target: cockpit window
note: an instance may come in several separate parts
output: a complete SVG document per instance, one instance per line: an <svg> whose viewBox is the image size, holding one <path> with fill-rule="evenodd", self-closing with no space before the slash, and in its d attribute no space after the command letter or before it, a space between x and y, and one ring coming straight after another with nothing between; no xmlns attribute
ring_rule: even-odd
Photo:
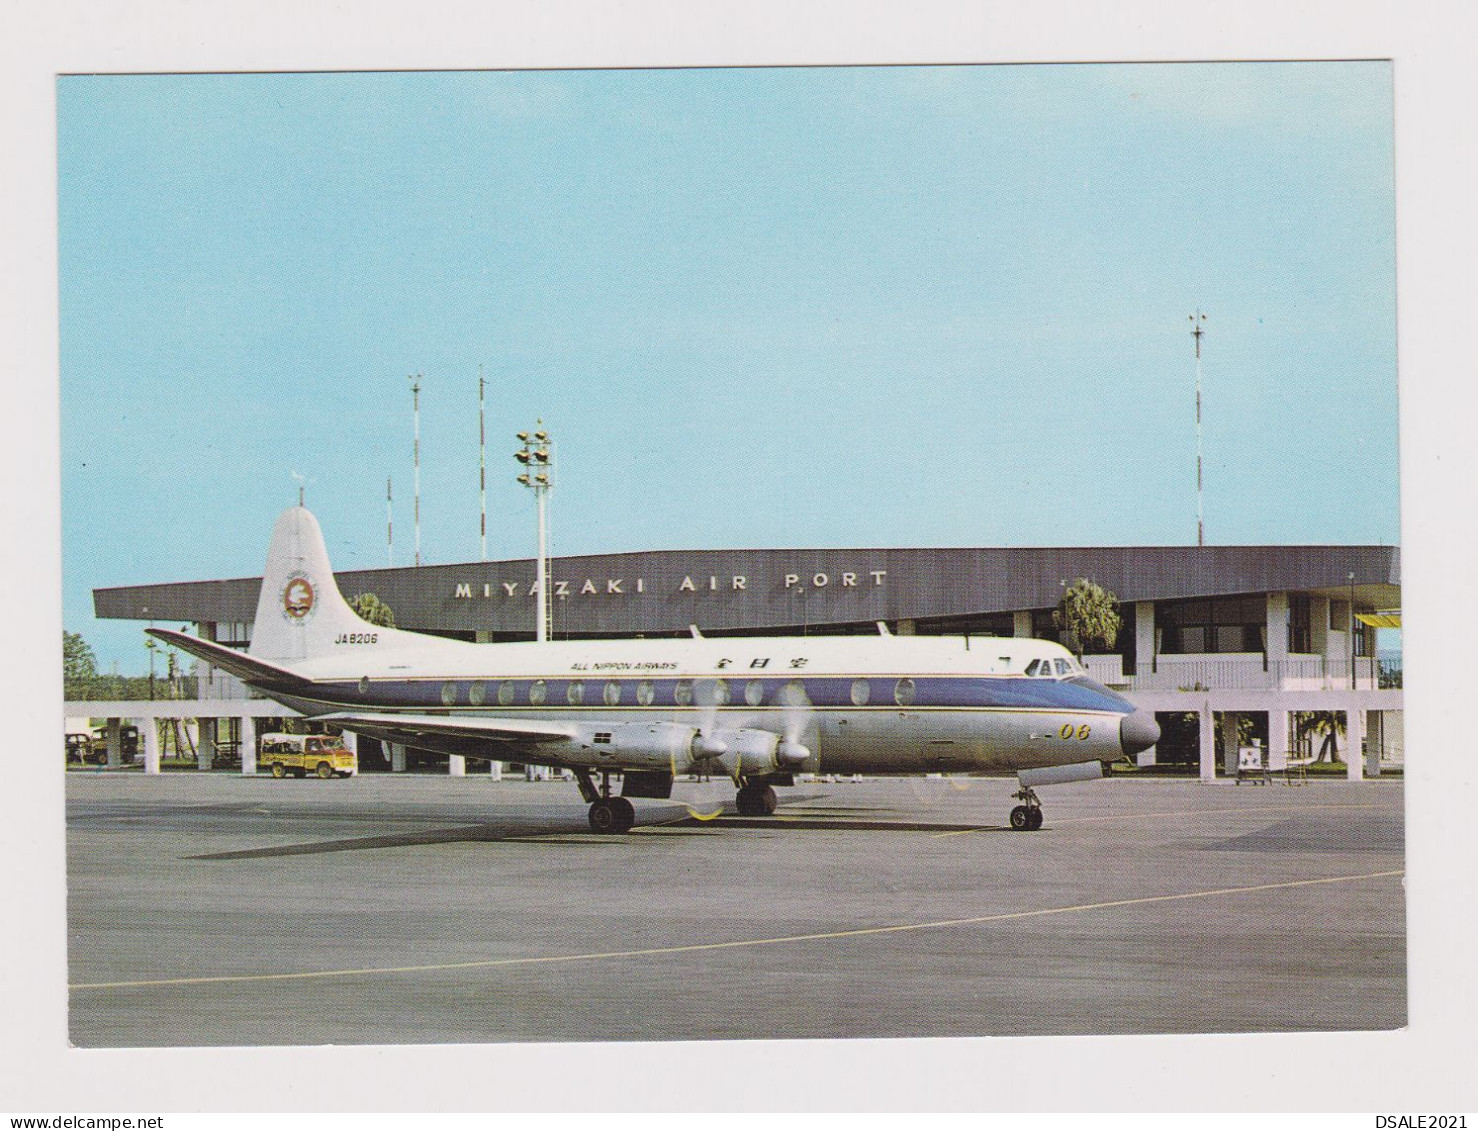
<svg viewBox="0 0 1478 1131"><path fill-rule="evenodd" d="M1029 676L1048 678L1058 678L1075 674L1077 667L1074 661L1064 658L1042 658L1033 660L1026 666L1025 673Z"/></svg>

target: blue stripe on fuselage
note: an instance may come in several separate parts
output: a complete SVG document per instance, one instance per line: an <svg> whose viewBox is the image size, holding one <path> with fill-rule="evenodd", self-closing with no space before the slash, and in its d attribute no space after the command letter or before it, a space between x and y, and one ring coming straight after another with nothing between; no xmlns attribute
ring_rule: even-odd
<svg viewBox="0 0 1478 1131"><path fill-rule="evenodd" d="M316 685L322 699L349 707L378 706L401 709L477 708L480 713L496 713L500 708L568 710L576 707L597 712L604 708L682 709L700 705L703 687L723 678L727 686L729 707L775 707L782 687L799 681L810 703L817 708L993 708L1130 713L1136 708L1127 700L1085 676L1071 678L947 676L797 677L752 679L723 677L640 679L565 678L497 680L392 679L371 681L365 691L358 682L334 681ZM697 701L678 703L675 692L680 682L699 689ZM530 703L530 689L537 682L543 685L543 703ZM569 687L583 684L583 699L573 704L569 699ZM854 699L854 689L865 682L867 691L864 704ZM620 694L607 701L607 686L618 686ZM638 687L650 692L649 702L638 698ZM745 696L757 684L759 695Z"/></svg>

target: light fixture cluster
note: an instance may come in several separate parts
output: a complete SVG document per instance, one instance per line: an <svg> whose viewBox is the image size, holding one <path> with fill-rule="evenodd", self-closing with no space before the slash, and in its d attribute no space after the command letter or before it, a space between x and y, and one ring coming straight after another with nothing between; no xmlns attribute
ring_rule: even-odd
<svg viewBox="0 0 1478 1131"><path fill-rule="evenodd" d="M523 446L514 453L514 457L526 470L516 478L519 483L534 490L552 486L552 456L549 433L541 427L532 432L524 431L516 434Z"/></svg>

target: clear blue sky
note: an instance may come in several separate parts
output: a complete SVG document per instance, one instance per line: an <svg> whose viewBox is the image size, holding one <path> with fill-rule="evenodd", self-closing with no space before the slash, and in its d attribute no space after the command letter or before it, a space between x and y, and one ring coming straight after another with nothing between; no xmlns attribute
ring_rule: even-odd
<svg viewBox="0 0 1478 1131"><path fill-rule="evenodd" d="M139 626L92 619L92 587L259 574L274 515L294 501L300 472L338 569L385 564L385 477L395 477L397 565L412 556L410 372L422 372L422 560L460 562L478 557L477 366L489 379L489 557L532 553L532 502L513 481L512 434L542 415L558 440L554 553L725 546L1167 544L1195 541L1193 360L1187 314L1209 311L1204 367L1207 541L1222 543L1399 542L1395 316L1395 218L1390 67L1369 63L94 77L58 80L64 623L127 672L146 664Z"/></svg>

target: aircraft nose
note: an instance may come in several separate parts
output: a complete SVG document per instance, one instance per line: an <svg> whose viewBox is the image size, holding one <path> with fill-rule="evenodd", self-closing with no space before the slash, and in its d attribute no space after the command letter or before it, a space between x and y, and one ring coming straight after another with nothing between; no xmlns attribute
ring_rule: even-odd
<svg viewBox="0 0 1478 1131"><path fill-rule="evenodd" d="M1125 755L1133 756L1155 745L1161 737L1160 728L1152 712L1144 710L1137 710L1122 718L1120 729L1121 746Z"/></svg>

